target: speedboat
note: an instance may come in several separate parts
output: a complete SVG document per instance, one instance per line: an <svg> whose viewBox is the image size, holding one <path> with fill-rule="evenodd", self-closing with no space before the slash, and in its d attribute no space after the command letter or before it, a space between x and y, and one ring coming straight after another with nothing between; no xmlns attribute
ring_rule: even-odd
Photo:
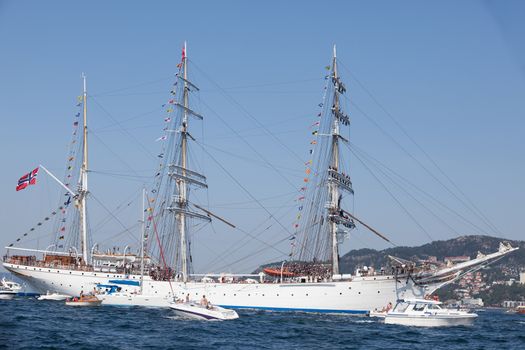
<svg viewBox="0 0 525 350"><path fill-rule="evenodd" d="M206 306L196 302L191 301L187 302L174 302L170 303L170 308L174 310L177 315L184 317L197 319L204 320L230 320L239 318L238 314L233 310L228 309L213 305L209 304Z"/></svg>
<svg viewBox="0 0 525 350"><path fill-rule="evenodd" d="M22 290L22 286L18 283L13 281L6 280L4 276L0 282L0 286L5 287L3 288L9 289L15 292L15 294L21 291Z"/></svg>
<svg viewBox="0 0 525 350"><path fill-rule="evenodd" d="M5 286L0 286L0 299L5 300L13 299L17 294L17 292L8 288L4 287Z"/></svg>
<svg viewBox="0 0 525 350"><path fill-rule="evenodd" d="M59 294L58 292L54 292L52 293L48 291L47 292L47 293L43 295L41 295L36 299L41 300L60 301L67 300L65 299L71 298L71 296L63 294Z"/></svg>
<svg viewBox="0 0 525 350"><path fill-rule="evenodd" d="M97 306L101 304L101 300L97 299L97 297L90 295L86 295L88 296L80 296L80 298L66 299L65 305L70 306Z"/></svg>
<svg viewBox="0 0 525 350"><path fill-rule="evenodd" d="M394 324L410 326L435 327L471 325L478 316L477 314L459 310L444 309L439 306L443 303L438 301L422 299L405 299L398 301L394 309L388 312L385 317L385 324Z"/></svg>

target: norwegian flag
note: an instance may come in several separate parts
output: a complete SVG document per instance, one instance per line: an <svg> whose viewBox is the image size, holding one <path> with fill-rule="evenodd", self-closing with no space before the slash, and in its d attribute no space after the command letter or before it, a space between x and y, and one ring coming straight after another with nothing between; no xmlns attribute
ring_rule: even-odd
<svg viewBox="0 0 525 350"><path fill-rule="evenodd" d="M18 180L18 184L15 191L19 191L24 189L30 185L35 185L36 183L39 167L37 167L37 168L28 173L24 175Z"/></svg>

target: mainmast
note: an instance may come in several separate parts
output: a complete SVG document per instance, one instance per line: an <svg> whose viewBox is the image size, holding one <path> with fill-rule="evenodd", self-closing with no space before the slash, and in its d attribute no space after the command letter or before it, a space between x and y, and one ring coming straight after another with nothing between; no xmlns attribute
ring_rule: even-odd
<svg viewBox="0 0 525 350"><path fill-rule="evenodd" d="M189 257L190 247L188 235L188 219L193 218L207 221L211 221L211 217L189 210L189 185L195 186L203 188L207 188L206 177L188 168L188 137L193 140L193 138L189 132L189 116L202 120L202 116L189 108L189 92L200 90L195 85L188 80L188 71L186 43L184 43L182 58L182 76L178 73L179 80L183 83L182 90L182 103L174 102L174 106L182 110L181 127L177 130L180 134L180 157L175 158L179 160L170 164L169 169L169 176L176 180L177 193L173 198L173 202L167 209L175 214L180 236L180 257L181 261L180 270L183 282L188 281L189 273Z"/></svg>
<svg viewBox="0 0 525 350"><path fill-rule="evenodd" d="M342 191L353 192L349 176L341 172L339 154L340 140L347 141L340 134L340 124L349 125L349 117L341 111L340 100L340 94L343 94L346 90L338 75L337 64L336 46L334 44L333 51L332 76L332 82L334 86L333 104L331 110L333 116L331 130L331 158L328 173L328 179L327 184L330 197L328 212L330 224L330 228L332 255L332 273L336 275L340 274L339 263L339 245L342 241L346 231L338 225L342 225L347 228L353 228L354 226L352 219L345 215L341 207Z"/></svg>
<svg viewBox="0 0 525 350"><path fill-rule="evenodd" d="M86 77L82 72L83 84L83 143L82 148L83 154L82 165L80 171L80 175L78 193L77 204L80 214L80 239L83 262L83 264L89 264L88 257L87 226L86 203L86 197L88 193L88 141L87 134L88 136L87 123L87 100Z"/></svg>

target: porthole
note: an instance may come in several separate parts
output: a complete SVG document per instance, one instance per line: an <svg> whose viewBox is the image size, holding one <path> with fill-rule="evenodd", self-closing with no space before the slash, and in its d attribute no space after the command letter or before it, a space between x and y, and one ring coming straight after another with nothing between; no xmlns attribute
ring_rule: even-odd
<svg viewBox="0 0 525 350"><path fill-rule="evenodd" d="M308 293L306 293L306 296L308 296Z"/></svg>
<svg viewBox="0 0 525 350"><path fill-rule="evenodd" d="M276 295L279 296L279 294Z"/></svg>
<svg viewBox="0 0 525 350"><path fill-rule="evenodd" d="M358 292L358 294L361 294L361 292Z"/></svg>
<svg viewBox="0 0 525 350"><path fill-rule="evenodd" d="M376 292L379 294L380 292L381 291Z"/></svg>
<svg viewBox="0 0 525 350"><path fill-rule="evenodd" d="M342 295L342 292L338 293L341 295Z"/></svg>

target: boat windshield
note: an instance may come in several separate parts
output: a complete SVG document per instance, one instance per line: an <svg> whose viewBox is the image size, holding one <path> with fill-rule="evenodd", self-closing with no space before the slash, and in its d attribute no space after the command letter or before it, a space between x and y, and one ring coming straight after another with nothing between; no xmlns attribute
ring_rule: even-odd
<svg viewBox="0 0 525 350"><path fill-rule="evenodd" d="M414 311L423 311L427 305L428 304L420 303L416 303L414 307L413 308Z"/></svg>
<svg viewBox="0 0 525 350"><path fill-rule="evenodd" d="M399 312L403 312L408 308L409 304L410 303L404 302L398 302L393 311Z"/></svg>

